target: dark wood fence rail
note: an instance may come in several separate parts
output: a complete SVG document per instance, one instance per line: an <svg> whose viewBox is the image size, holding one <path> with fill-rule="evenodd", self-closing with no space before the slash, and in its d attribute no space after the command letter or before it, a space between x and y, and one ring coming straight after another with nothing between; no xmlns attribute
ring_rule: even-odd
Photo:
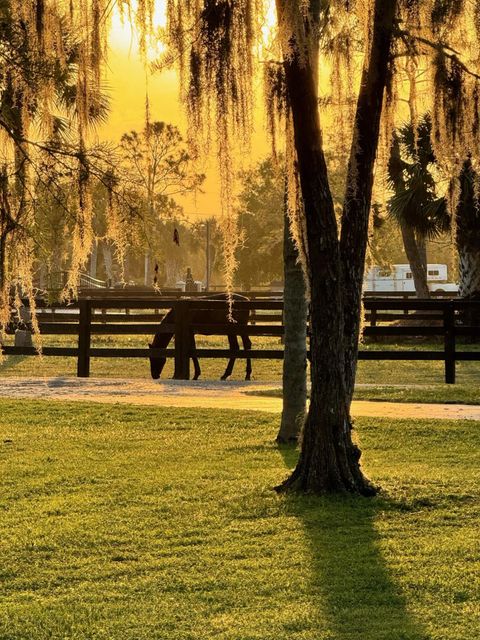
<svg viewBox="0 0 480 640"><path fill-rule="evenodd" d="M88 377L90 373L90 361L92 357L147 358L151 355L174 358L176 379L190 379L190 358L194 355L200 358L222 358L283 359L283 349L257 349L232 351L228 349L198 348L194 352L189 347L191 333L217 335L239 335L243 332L251 336L283 336L284 330L282 320L283 301L276 299L259 299L235 302L235 307L250 309L250 322L246 327L233 323L202 325L192 323L192 313L199 309L225 308L225 302L194 298L186 299L156 297L134 299L123 297L106 299L86 298L71 306L39 309L37 314L41 332L45 335L78 335L77 347L44 347L42 353L46 356L72 356L77 358L77 376ZM414 343L403 349L362 349L358 357L362 360L412 360L443 361L445 365L445 382L454 384L456 361L480 361L480 350L457 350L456 337L480 337L480 326L465 323L465 317L480 317L480 302L452 300L385 299L366 297L364 301L366 324L364 333L367 338L434 338L442 341L443 348L432 350L417 349ZM176 339L174 348L164 349L106 347L91 347L92 335L139 335L152 336L159 330L165 333L173 333ZM37 355L36 350L31 347L2 346L5 355ZM170 309L175 309L175 324L158 324Z"/></svg>

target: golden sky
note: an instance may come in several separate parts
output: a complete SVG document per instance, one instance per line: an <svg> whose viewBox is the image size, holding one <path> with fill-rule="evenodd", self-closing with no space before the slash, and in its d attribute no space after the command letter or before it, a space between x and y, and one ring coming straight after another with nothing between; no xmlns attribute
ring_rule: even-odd
<svg viewBox="0 0 480 640"><path fill-rule="evenodd" d="M123 23L117 11L113 11L110 41L110 49L106 74L106 81L111 101L111 110L108 123L100 128L99 134L100 138L118 142L122 134L133 129L139 130L144 126L146 93L148 88L151 120L159 120L171 123L177 126L184 132L186 123L178 97L178 77L174 71L166 71L154 74L147 73L139 54L138 40L127 21ZM205 193L199 194L195 200L190 197L180 201L186 213L193 219L199 219L220 214L220 202L218 174L214 158L208 158L203 169L207 177L202 189ZM268 154L269 146L264 128L262 111L258 107L254 134L252 140L252 155L246 161L247 166ZM153 60L158 52L151 50L149 54ZM157 24L161 24L162 15L160 10ZM258 103L261 105L261 95Z"/></svg>

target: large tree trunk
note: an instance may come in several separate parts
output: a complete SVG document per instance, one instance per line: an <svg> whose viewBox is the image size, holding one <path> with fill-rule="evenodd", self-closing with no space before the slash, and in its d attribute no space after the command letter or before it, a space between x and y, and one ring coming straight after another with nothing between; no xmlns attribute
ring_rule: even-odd
<svg viewBox="0 0 480 640"><path fill-rule="evenodd" d="M377 152L383 101L389 74L390 54L398 0L375 0L372 40L369 60L364 66L356 109L353 138L346 182L346 192L342 217L341 243L341 257L343 270L344 304L345 317L344 334L346 342L345 363L345 373L346 391L349 405L353 397L358 357L358 347L362 313L361 302L373 184L375 161Z"/></svg>
<svg viewBox="0 0 480 640"><path fill-rule="evenodd" d="M420 256L422 267L426 275L428 272L428 267L427 246L427 242L425 236L419 235L421 234L416 233L416 240Z"/></svg>
<svg viewBox="0 0 480 640"><path fill-rule="evenodd" d="M6 86L2 96L3 108L8 115L8 121L14 143L13 153L15 170L14 177L15 211L11 207L10 180L7 176L6 165L2 169L2 174L0 180L0 230L1 234L0 243L0 288L4 288L6 284L6 277L7 245L19 223L22 224L22 219L27 209L26 203L27 189L27 155L23 141L24 135L24 126L22 112L24 101L23 92L14 92L11 75L7 72Z"/></svg>
<svg viewBox="0 0 480 640"><path fill-rule="evenodd" d="M375 8L374 33L369 63L363 76L356 117L356 135L352 156L356 161L355 174L360 188L346 197L351 200L345 211L341 254L338 231L323 150L314 73L307 55L303 60L291 38L292 50L284 61L288 95L293 117L295 142L304 207L309 261L308 274L311 293L311 373L312 385L310 406L303 433L301 454L296 469L282 487L317 493L343 491L372 495L375 491L360 470L360 450L353 444L350 417L351 391L353 387L360 321L361 290L368 233L368 220L371 196L371 187L384 89L386 82L396 0L377 0ZM287 0L277 0L277 13L281 17L287 8Z"/></svg>
<svg viewBox="0 0 480 640"><path fill-rule="evenodd" d="M295 55L286 56L284 62L288 92L293 118L295 139L306 224L309 261L308 272L311 294L311 400L302 438L302 447L298 464L291 477L285 483L283 487L318 493L348 490L363 493L368 493L371 488L360 472L358 450L352 443L344 380L343 310L340 257L337 226L323 149L313 70L309 61Z"/></svg>
<svg viewBox="0 0 480 640"><path fill-rule="evenodd" d="M307 396L307 318L308 314L307 291L304 272L299 259L299 251L291 232L288 211L288 178L285 183L284 238L283 246L284 260L284 351L282 389L283 404L280 429L277 438L278 442L285 443L298 441L305 419ZM319 38L313 37L310 52L314 86L316 93L318 93ZM321 11L321 0L310 0L310 16L314 29L318 28ZM296 167L290 167L294 171L297 184L297 217L303 208L302 198L299 192L301 188ZM286 137L293 135L290 127L286 125Z"/></svg>
<svg viewBox="0 0 480 640"><path fill-rule="evenodd" d="M480 303L480 248L476 250L471 250L466 247L459 247L459 296L466 299ZM480 327L480 306L465 309L462 313L462 321L464 325L474 327ZM466 337L466 341L476 343L480 342L477 331L476 333ZM480 238L480 228L477 232Z"/></svg>
<svg viewBox="0 0 480 640"><path fill-rule="evenodd" d="M430 294L427 281L427 268L425 263L425 259L422 254L421 247L419 247L414 231L410 225L402 221L400 225L405 252L411 269L417 298L429 298Z"/></svg>
<svg viewBox="0 0 480 640"><path fill-rule="evenodd" d="M480 249L475 250L471 250L467 247L459 247L459 296L463 298L476 298L480 299ZM477 231L480 238L480 227Z"/></svg>
<svg viewBox="0 0 480 640"><path fill-rule="evenodd" d="M460 185L460 196L456 212L456 244L459 256L459 296L464 297L480 296L480 207L478 203L478 195L476 189L477 174L473 168L470 157L464 163L459 177Z"/></svg>
<svg viewBox="0 0 480 640"><path fill-rule="evenodd" d="M472 166L471 160L467 159L464 164L460 176L460 196L456 214L456 242L459 259L459 296L463 298L480 301L480 212L475 185L478 177ZM462 320L465 325L476 326L480 325L480 308L473 308L462 313ZM476 340L473 335L471 340Z"/></svg>
<svg viewBox="0 0 480 640"><path fill-rule="evenodd" d="M299 261L298 251L291 233L288 215L285 210L284 219L284 318L283 323L285 328L284 341L283 384L283 404L280 429L277 438L277 442L284 443L297 441L305 416L306 409L307 379L306 373L307 367L306 341L307 311L306 289L302 267Z"/></svg>

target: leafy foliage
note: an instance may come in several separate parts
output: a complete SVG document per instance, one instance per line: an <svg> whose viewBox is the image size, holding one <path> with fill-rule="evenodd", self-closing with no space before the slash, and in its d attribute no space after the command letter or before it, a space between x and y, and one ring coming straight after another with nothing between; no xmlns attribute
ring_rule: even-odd
<svg viewBox="0 0 480 640"><path fill-rule="evenodd" d="M237 252L237 258L238 266L235 280L247 289L257 284L268 284L275 279L283 280L283 221L284 199L284 173L280 167L269 158L250 171L242 174L243 188L239 197L239 206L238 210L239 228L242 235L242 243Z"/></svg>
<svg viewBox="0 0 480 640"><path fill-rule="evenodd" d="M182 210L177 201L178 196L199 188L204 176L196 172L190 155L177 128L167 123L154 122L148 124L142 132L132 131L123 135L119 146L113 150L109 166L115 165L115 169L91 178L92 204L92 234L97 245L105 255L104 268L99 262L99 274L106 279L123 282L135 277L140 279L144 266L144 253L148 252L159 264L161 284L168 278L170 284L180 277L180 273L189 262L188 254L198 253L198 234L187 225L181 224ZM49 270L55 272L70 270L73 258L71 238L76 221L71 212L69 189L73 166L68 170L65 162L56 168L58 179L47 189L41 182L37 185L35 225L35 232L38 243L37 255ZM172 244L173 229L179 227L182 239L180 250ZM65 175L60 181L62 167Z"/></svg>

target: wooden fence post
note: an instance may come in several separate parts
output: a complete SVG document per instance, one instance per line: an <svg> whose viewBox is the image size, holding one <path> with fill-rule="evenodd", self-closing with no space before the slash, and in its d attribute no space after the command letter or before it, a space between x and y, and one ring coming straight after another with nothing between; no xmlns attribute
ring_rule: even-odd
<svg viewBox="0 0 480 640"><path fill-rule="evenodd" d="M77 377L89 377L90 371L90 355L91 333L91 302L87 299L79 300L79 325L78 348L77 373Z"/></svg>
<svg viewBox="0 0 480 640"><path fill-rule="evenodd" d="M190 346L190 306L188 300L182 300L175 303L175 358L174 379L183 380L190 380L190 360L189 356Z"/></svg>
<svg viewBox="0 0 480 640"><path fill-rule="evenodd" d="M452 301L446 303L444 310L444 341L445 363L445 382L448 384L455 384L456 370L456 358L455 353L456 349L455 340L455 313L454 302Z"/></svg>

